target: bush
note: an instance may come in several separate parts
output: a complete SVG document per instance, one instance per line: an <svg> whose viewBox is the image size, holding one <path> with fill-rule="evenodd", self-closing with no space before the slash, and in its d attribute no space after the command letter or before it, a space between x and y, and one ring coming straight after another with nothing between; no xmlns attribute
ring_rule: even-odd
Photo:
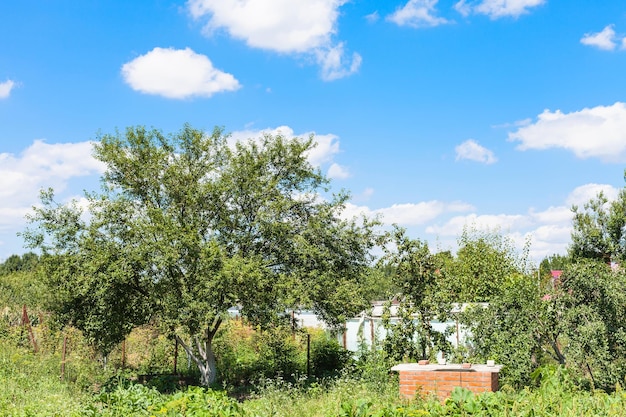
<svg viewBox="0 0 626 417"><path fill-rule="evenodd" d="M343 348L336 339L332 337L326 332L320 329L312 329L308 331L311 338L310 362L312 375L319 378L338 375L351 361L351 352Z"/></svg>

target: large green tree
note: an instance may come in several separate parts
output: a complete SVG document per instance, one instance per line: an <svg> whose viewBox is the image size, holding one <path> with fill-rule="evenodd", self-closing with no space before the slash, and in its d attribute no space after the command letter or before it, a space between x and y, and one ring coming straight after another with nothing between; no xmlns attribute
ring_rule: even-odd
<svg viewBox="0 0 626 417"><path fill-rule="evenodd" d="M35 208L24 236L31 247L41 249L41 271L53 294L50 305L62 322L78 326L105 353L124 338L133 327L153 320L161 324L175 337L198 366L204 385L214 381L216 365L211 343L230 307L239 306L243 315L256 324L269 324L288 308L310 307L332 326L361 310L366 302L358 288L371 262L370 252L376 241L372 222L363 219L344 220L341 216L348 195L342 193L329 195L329 181L306 159L314 144L313 138L296 139L267 135L255 140L230 144L220 128L207 132L187 126L174 135L132 126L123 133L99 136L93 155L106 165L101 192L86 194L87 205L55 203L52 189L42 193L42 206Z"/></svg>

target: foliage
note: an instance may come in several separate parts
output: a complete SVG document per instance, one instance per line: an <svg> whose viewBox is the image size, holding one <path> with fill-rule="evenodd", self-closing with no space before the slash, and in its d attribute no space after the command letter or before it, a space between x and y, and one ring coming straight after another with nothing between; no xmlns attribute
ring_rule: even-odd
<svg viewBox="0 0 626 417"><path fill-rule="evenodd" d="M445 335L432 329L431 321L436 318L444 319L451 309L442 290L442 277L436 257L431 254L427 244L421 241L407 238L405 230L396 227L393 233L394 250L387 250L381 261L392 273L393 282L401 290L400 303L396 306L392 306L391 302L386 303L382 323L387 331L387 336L383 344L383 348L391 358L396 360L425 359L435 355L438 350L450 351ZM397 307L395 313L396 319L392 318L392 307Z"/></svg>
<svg viewBox="0 0 626 417"><path fill-rule="evenodd" d="M538 288L535 281L524 276L514 277L502 287L502 292L498 297L493 297L487 306L477 306L463 313L463 321L472 335L472 353L476 360L493 359L505 365L501 375L502 379L516 387L521 387L530 384L532 372L543 364L557 363L566 366L581 384L609 391L615 390L618 383L623 383L626 374L626 273L621 269L613 270L605 263L594 261L580 261L566 267L556 288L549 286Z"/></svg>
<svg viewBox="0 0 626 417"><path fill-rule="evenodd" d="M49 305L61 322L76 325L103 353L107 353L135 327L155 319L175 337L197 365L205 385L215 380L213 341L230 307L238 305L251 323L270 324L285 308L306 307L312 309L333 326L362 309L366 302L359 288L371 261L370 251L376 242L371 221L345 221L340 216L348 195L340 194L322 198L320 194L328 191L329 181L306 160L314 141L266 135L258 140L229 146L220 128L208 133L185 126L179 133L170 136L140 127L127 129L125 134L102 135L95 147L95 157L106 165L101 194L87 194L87 217L76 203L57 205L52 189L42 193L42 204L30 218L31 227L23 234L30 246L42 250L41 272L55 298Z"/></svg>
<svg viewBox="0 0 626 417"><path fill-rule="evenodd" d="M586 261L575 264L565 270L562 276L562 288L558 294L563 310L559 322L567 365L575 369L578 376L584 377L593 387L611 391L615 389L616 385L624 382L626 375L626 272L622 269L614 270L603 262Z"/></svg>
<svg viewBox="0 0 626 417"><path fill-rule="evenodd" d="M70 416L79 415L82 405L89 401L89 397L78 387L74 385L67 385L59 380L59 356L34 354L31 349L17 345L9 335L0 337L0 415L20 417L25 416Z"/></svg>
<svg viewBox="0 0 626 417"><path fill-rule="evenodd" d="M539 267L541 277L550 276L552 270L562 270L573 261L567 256L556 254L554 254L545 258L541 261Z"/></svg>
<svg viewBox="0 0 626 417"><path fill-rule="evenodd" d="M91 405L84 411L83 416L94 416L185 416L210 417L214 416L227 417L234 417L243 415L239 404L233 399L228 397L224 392L211 390L198 387L191 387L174 393L170 395L164 395L155 389L136 384L120 385L110 391L104 391L99 394L97 402Z"/></svg>
<svg viewBox="0 0 626 417"><path fill-rule="evenodd" d="M372 267L370 269L363 284L366 299L371 301L380 300L386 300L390 299L401 292L394 279L394 269L392 265L382 262L384 263L378 263Z"/></svg>
<svg viewBox="0 0 626 417"><path fill-rule="evenodd" d="M626 188L622 188L615 200L609 202L607 197L601 192L594 198L585 203L582 208L578 206L573 206L572 210L574 214L573 222L572 241L568 250L571 257L575 259L593 259L605 262L626 262Z"/></svg>
<svg viewBox="0 0 626 417"><path fill-rule="evenodd" d="M304 379L289 381L280 378L261 380L254 394L242 401L229 397L224 391L190 387L165 394L150 386L133 383L124 378L111 379L112 384L103 385L99 392L85 391L71 382L60 382L58 376L58 357L32 353L9 343L4 337L0 339L0 415L15 416L129 416L215 416L238 417L270 416L281 417L333 417L354 416L367 417L480 416L555 416L576 417L584 415L621 416L626 408L626 393L619 387L611 394L596 390L583 390L579 388L574 370L559 366L540 367L532 374L531 385L516 392L506 387L495 393L473 394L465 389L456 389L445 402L429 398L419 398L409 401L399 399L397 380L389 377L387 367L373 355L369 358L371 368L387 369L387 376L374 383L362 373L345 372L341 377L309 383Z"/></svg>
<svg viewBox="0 0 626 417"><path fill-rule="evenodd" d="M461 314L461 321L469 331L471 341L467 361L480 362L491 359L504 366L500 374L501 381L519 388L531 382L530 375L548 355L544 350L555 337L549 333L557 324L540 298L535 282L523 276L510 278L501 288L501 295L492 297L488 305L474 304Z"/></svg>
<svg viewBox="0 0 626 417"><path fill-rule="evenodd" d="M320 329L307 329L310 339L310 361L311 375L317 378L323 378L334 377L348 366L351 362L352 353L341 346L336 338L332 337L329 333Z"/></svg>
<svg viewBox="0 0 626 417"><path fill-rule="evenodd" d="M497 230L480 230L470 227L465 227L458 241L459 248L455 257L445 264L443 271L446 278L445 282L451 297L457 302L488 302L501 293L503 287L512 276L516 276L528 272L527 257L528 247L520 254L511 239L503 235Z"/></svg>
<svg viewBox="0 0 626 417"><path fill-rule="evenodd" d="M240 389L253 384L261 379L281 377L290 380L306 373L306 347L303 343L304 332L294 332L291 328L283 326L264 329L251 327L240 320L229 320L215 342L215 349L217 357L222 365L220 369L220 381L223 386L230 388Z"/></svg>
<svg viewBox="0 0 626 417"><path fill-rule="evenodd" d="M38 255L32 252L28 252L20 256L15 254L8 257L4 262L0 264L0 276L9 274L14 272L27 271L32 271L36 267L39 258Z"/></svg>
<svg viewBox="0 0 626 417"><path fill-rule="evenodd" d="M25 304L29 310L33 310L41 311L47 294L45 285L41 282L33 271L22 270L0 275L0 308L8 308L15 311L20 310Z"/></svg>

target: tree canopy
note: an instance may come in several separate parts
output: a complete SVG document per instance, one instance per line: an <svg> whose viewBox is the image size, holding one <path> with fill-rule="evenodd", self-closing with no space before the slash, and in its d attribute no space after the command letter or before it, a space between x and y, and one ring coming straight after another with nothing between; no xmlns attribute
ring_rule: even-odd
<svg viewBox="0 0 626 417"><path fill-rule="evenodd" d="M344 219L341 214L348 196L344 193L330 194L330 181L306 159L314 144L313 136L303 140L268 135L245 142L230 143L220 128L207 132L187 126L173 136L141 127L130 127L123 133L99 136L93 155L106 165L101 192L86 193L87 204L56 204L53 190L42 191L42 205L34 210L24 236L31 247L41 249L42 274L55 294L50 305L63 322L77 326L105 353L124 338L133 327L155 320L176 337L198 366L205 384L214 381L215 361L211 343L230 307L239 306L242 315L257 324L269 324L287 309L311 308L332 326L361 310L366 302L358 288L372 260L370 253L377 240L371 220Z"/></svg>
<svg viewBox="0 0 626 417"><path fill-rule="evenodd" d="M622 188L615 200L610 201L602 191L594 198L585 203L582 207L573 206L572 210L574 214L573 225L573 230L571 235L572 241L569 247L569 256L575 259L596 259L607 263L612 262L626 262L626 188Z"/></svg>

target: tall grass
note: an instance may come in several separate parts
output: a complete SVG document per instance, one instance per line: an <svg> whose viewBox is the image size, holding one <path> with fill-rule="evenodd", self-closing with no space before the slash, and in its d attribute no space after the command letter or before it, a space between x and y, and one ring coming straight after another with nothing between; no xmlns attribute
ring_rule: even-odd
<svg viewBox="0 0 626 417"><path fill-rule="evenodd" d="M89 401L89 396L81 390L60 381L58 367L59 362L57 358L45 357L33 354L29 349L19 347L0 339L0 416L75 416L79 415L85 403Z"/></svg>

